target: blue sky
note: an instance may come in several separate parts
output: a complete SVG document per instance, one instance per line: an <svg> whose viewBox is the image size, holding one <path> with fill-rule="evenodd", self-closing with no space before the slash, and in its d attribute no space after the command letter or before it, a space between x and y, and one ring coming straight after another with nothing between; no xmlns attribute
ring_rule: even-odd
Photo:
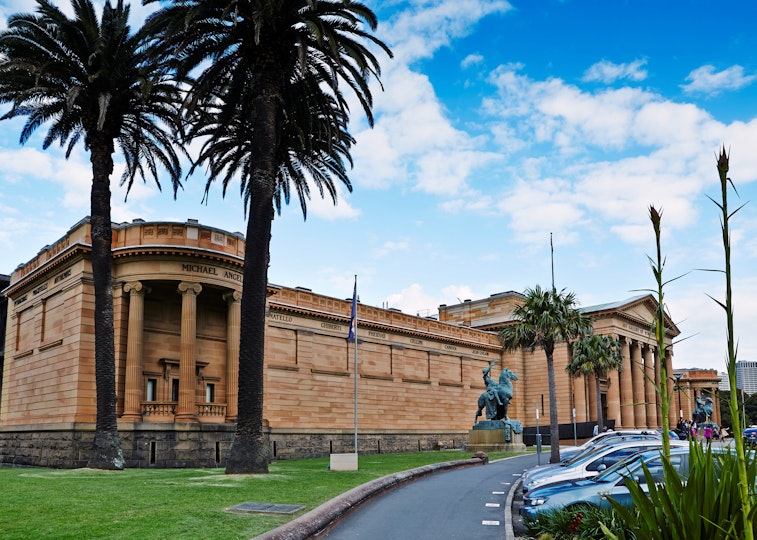
<svg viewBox="0 0 757 540"><path fill-rule="evenodd" d="M369 130L356 104L351 128L358 142L354 149L353 194L341 189L339 205L313 199L305 222L296 202L274 220L269 278L272 283L305 287L329 296L348 298L355 274L362 303L397 308L409 314L434 315L440 305L551 283L550 232L553 237L556 287L574 291L583 306L624 300L656 286L646 255L654 253L654 235L647 215L650 203L663 210L663 252L667 256L666 277L678 278L666 288L666 306L683 333L675 348L674 367L725 368L725 319L721 309L707 296L724 297L723 275L696 270L723 268L718 211L706 196L720 197L714 156L723 143L731 153L731 175L740 195L730 206L748 202L732 221L736 328L740 359L757 359L757 254L755 197L757 172L757 3L737 1L525 1L430 0L369 2L381 18L377 34L393 48L395 59L383 61L383 92L375 85L375 128ZM41 150L42 131L23 148L18 145L21 120L0 122L0 272L8 273L89 213L89 161L81 150L66 161L58 149ZM126 203L115 172L112 203L114 221L199 219L201 223L233 231L245 231L242 204L234 188L224 200L214 187L207 205L201 203L205 181L200 173L187 180L177 200L149 185L135 185ZM29 0L0 1L0 28L9 14L34 9ZM134 27L151 8L132 5Z"/></svg>

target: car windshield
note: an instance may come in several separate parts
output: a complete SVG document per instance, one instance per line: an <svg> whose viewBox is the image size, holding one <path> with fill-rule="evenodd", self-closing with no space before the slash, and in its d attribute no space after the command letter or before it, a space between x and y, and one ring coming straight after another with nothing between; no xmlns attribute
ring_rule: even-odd
<svg viewBox="0 0 757 540"><path fill-rule="evenodd" d="M638 468L638 464L644 456L649 457L657 454L653 452L646 452L643 454L635 454L630 456L625 459L618 462L600 474L592 478L593 481L601 483L608 482L616 482L619 478L631 475L634 470Z"/></svg>

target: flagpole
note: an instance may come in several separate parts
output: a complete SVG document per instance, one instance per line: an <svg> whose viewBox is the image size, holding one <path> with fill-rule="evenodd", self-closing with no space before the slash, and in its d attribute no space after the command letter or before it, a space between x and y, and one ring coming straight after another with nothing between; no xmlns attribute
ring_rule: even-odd
<svg viewBox="0 0 757 540"><path fill-rule="evenodd" d="M351 318L351 329L350 333L354 346L354 427L354 453L358 455L358 347L357 324L357 275L355 275L354 289L353 294Z"/></svg>

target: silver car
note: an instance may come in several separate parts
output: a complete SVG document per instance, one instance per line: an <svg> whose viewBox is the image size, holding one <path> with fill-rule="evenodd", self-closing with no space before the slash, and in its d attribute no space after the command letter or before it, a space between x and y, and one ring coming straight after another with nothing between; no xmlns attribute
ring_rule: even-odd
<svg viewBox="0 0 757 540"><path fill-rule="evenodd" d="M535 487L562 481L589 478L595 476L622 460L638 452L662 447L662 439L653 439L651 440L636 440L596 448L580 459L562 464L558 467L541 471L527 477L523 482L523 494L527 493ZM678 446L688 446L688 441L670 441L671 448Z"/></svg>
<svg viewBox="0 0 757 540"><path fill-rule="evenodd" d="M646 464L655 481L659 482L663 481L663 469L661 453L658 449L638 453L618 463L601 474L590 479L570 480L546 485L534 489L524 496L520 512L523 517L534 518L541 513L579 505L589 505L599 507L610 507L608 496L621 504L628 505L633 504L626 483L626 478L633 478L647 492L646 477L643 472L642 463ZM688 472L689 445L675 445L670 452L670 462L683 478Z"/></svg>

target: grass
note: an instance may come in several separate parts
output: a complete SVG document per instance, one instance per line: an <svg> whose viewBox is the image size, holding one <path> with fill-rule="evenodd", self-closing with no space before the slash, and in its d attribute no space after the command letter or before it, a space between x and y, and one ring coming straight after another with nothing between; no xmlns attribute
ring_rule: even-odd
<svg viewBox="0 0 757 540"><path fill-rule="evenodd" d="M116 472L87 469L66 470L27 468L0 468L0 535L4 540L21 538L76 539L103 538L113 539L138 538L226 539L251 538L289 521L352 488L385 475L433 463L469 458L473 454L457 451L440 451L394 454L360 455L358 471L332 472L328 470L329 457L291 461L278 461L271 463L268 475L225 475L223 469L131 469ZM294 515L241 514L224 511L229 507L246 502L305 505L305 509ZM490 459L497 459L509 455L504 453L490 453Z"/></svg>

